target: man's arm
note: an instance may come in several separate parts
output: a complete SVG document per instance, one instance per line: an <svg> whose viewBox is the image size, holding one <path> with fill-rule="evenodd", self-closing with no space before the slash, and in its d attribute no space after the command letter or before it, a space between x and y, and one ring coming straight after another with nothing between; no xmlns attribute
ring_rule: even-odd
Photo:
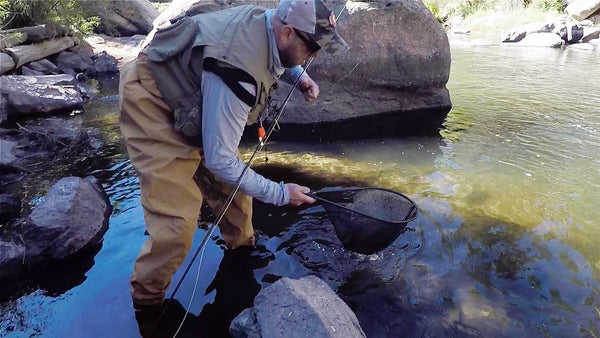
<svg viewBox="0 0 600 338"><path fill-rule="evenodd" d="M238 148L250 107L240 100L227 86L220 77L213 73L205 71L202 74L203 112L202 131L204 153L206 166L216 177L229 184L234 185L237 181L245 166L238 156ZM271 181L258 174L250 168L246 173L239 189L244 193L267 203L278 205L289 204L290 196L288 189L284 184ZM251 92L255 92L254 86L243 83L244 87Z"/></svg>

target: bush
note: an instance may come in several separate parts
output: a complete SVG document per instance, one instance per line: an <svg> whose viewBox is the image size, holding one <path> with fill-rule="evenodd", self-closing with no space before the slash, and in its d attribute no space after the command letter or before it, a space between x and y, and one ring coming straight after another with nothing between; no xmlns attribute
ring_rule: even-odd
<svg viewBox="0 0 600 338"><path fill-rule="evenodd" d="M3 29L15 28L39 24L52 23L56 23L74 30L82 34L90 33L99 22L99 18L89 16L82 7L79 0L0 0L0 27Z"/></svg>
<svg viewBox="0 0 600 338"><path fill-rule="evenodd" d="M563 0L536 0L538 1L533 0L533 4L535 7L545 11L555 11L560 13L564 12L565 7L566 9L567 3Z"/></svg>

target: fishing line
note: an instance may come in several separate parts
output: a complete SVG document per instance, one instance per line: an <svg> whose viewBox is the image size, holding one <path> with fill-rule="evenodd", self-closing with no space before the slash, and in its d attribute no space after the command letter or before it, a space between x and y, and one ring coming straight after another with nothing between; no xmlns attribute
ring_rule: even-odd
<svg viewBox="0 0 600 338"><path fill-rule="evenodd" d="M191 307L195 293L198 284L200 271L205 248L210 237L224 216L231 203L233 202L235 195L238 191L245 175L250 167L256 156L264 147L269 138L278 125L278 121L283 114L285 108L290 98L300 79L310 66L315 57L311 57L301 73L296 79L290 91L280 107L275 110L276 114L265 135L264 138L260 139L251 157L247 162L234 187L224 205L221 209L218 216L208 230L199 246L178 282L173 292L167 301L152 331L155 332L158 324L164 316L167 309L182 284L197 256L201 253L195 280L194 288L183 319L173 337L175 338L182 327Z"/></svg>

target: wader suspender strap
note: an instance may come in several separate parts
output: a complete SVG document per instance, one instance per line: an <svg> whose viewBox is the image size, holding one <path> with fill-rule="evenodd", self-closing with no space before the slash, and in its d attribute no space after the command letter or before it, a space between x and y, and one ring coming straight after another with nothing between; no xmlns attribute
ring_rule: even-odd
<svg viewBox="0 0 600 338"><path fill-rule="evenodd" d="M240 85L240 82L244 82L257 86L253 78L249 74L242 70L237 68L232 68L219 66L216 60L212 58L206 58L203 65L204 70L212 72L220 77L238 98L250 107L254 106L256 102L256 95L253 95Z"/></svg>

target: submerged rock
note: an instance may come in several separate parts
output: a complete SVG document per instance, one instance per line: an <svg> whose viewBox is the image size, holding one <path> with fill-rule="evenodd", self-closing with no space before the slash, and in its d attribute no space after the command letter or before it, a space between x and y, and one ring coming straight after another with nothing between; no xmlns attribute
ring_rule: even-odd
<svg viewBox="0 0 600 338"><path fill-rule="evenodd" d="M27 247L27 255L29 263L34 265L45 260L55 260L66 259L89 247L97 245L101 240L108 227L108 219L112 211L112 207L107 196L95 179L87 180L76 177L65 177L53 185L41 203L35 208L27 219L24 236Z"/></svg>
<svg viewBox="0 0 600 338"><path fill-rule="evenodd" d="M304 337L308 335L318 337L366 337L358 322L357 318L348 306L331 290L327 284L315 276L308 276L297 280L283 278L259 292L255 299L253 308L246 310L232 321L231 330L232 337Z"/></svg>
<svg viewBox="0 0 600 338"><path fill-rule="evenodd" d="M26 249L24 245L2 240L0 240L0 282L9 282L14 280L26 269L23 263L26 253Z"/></svg>

